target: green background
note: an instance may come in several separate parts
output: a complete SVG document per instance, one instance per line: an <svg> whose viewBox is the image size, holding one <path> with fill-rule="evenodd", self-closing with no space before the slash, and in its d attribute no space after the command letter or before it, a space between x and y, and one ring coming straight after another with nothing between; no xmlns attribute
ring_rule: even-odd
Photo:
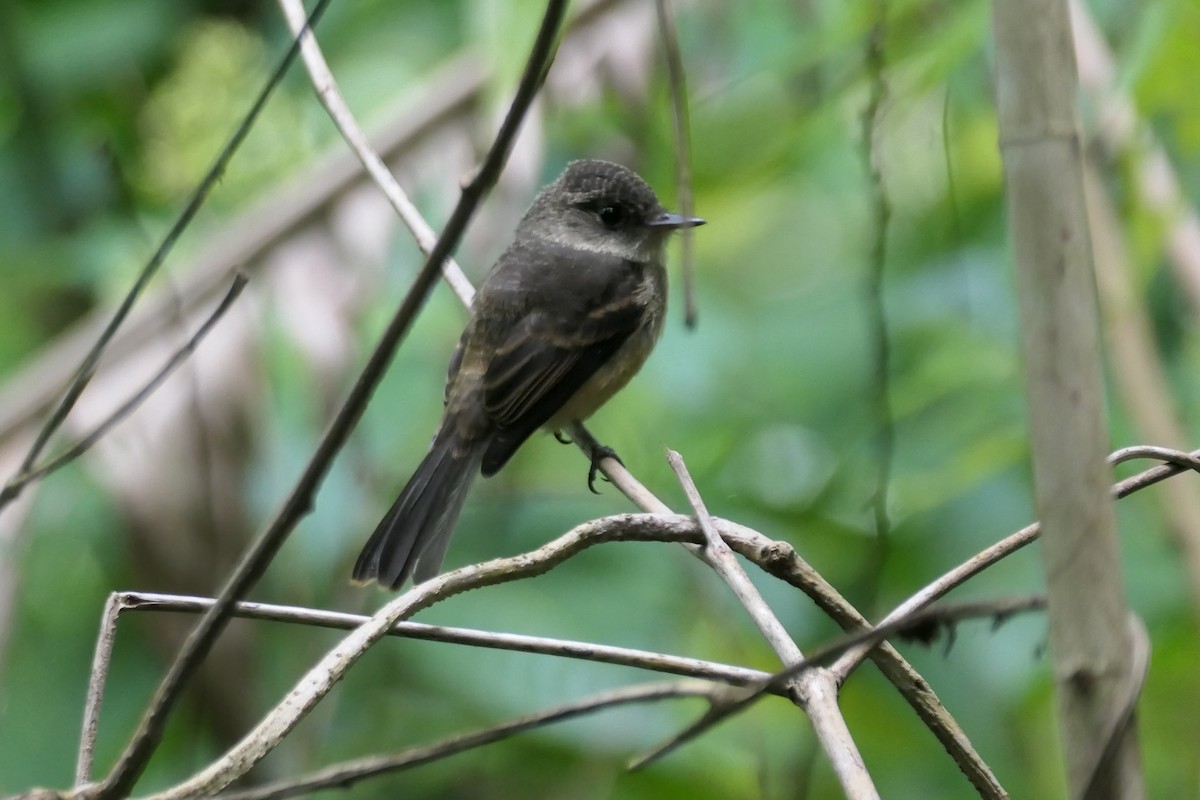
<svg viewBox="0 0 1200 800"><path fill-rule="evenodd" d="M863 56L876 5L869 1L677 4L690 95L696 212L711 222L695 234L699 327L684 329L677 266L667 333L644 371L590 426L649 488L680 512L687 507L663 455L665 445L682 452L712 512L789 542L869 617L877 618L925 583L1033 519L1016 316L994 108L989 4L980 0L887 3L884 120L874 142L891 205L885 285L895 446L886 546L878 542L870 504L879 468L866 282L875 235L860 116L870 89ZM39 357L39 349L88 311L114 307L286 46L286 33L273 4L139 0L28 0L0 4L0 187L0 379ZM70 784L91 652L103 601L113 589L177 590L135 556L137 525L83 460L45 481L22 536L1 555L17 578L7 638L0 656L0 792ZM354 787L353 797L834 797L839 790L800 712L770 699L642 773L626 774L625 762L694 718L694 700L606 712ZM652 676L617 667L395 639L381 644L255 774L260 780L295 775L346 757L391 751ZM721 582L677 546L629 543L596 548L540 579L466 594L418 616L418 620L641 647L771 669L777 662ZM437 419L443 369L465 315L440 286L305 520L251 597L355 612L376 608L385 595L345 585L357 549L419 458ZM468 140L485 143L511 91L540 14L538 2L336 2L317 32L350 105L370 125L455 54L470 53L496 73L486 104L464 120ZM395 234L377 295L348 321L356 341L333 373L314 370L269 305L263 312L258 403L234 455L243 508L212 568L185 590L210 595L237 548L271 518L422 260L408 236ZM951 647L902 645L1014 798L1063 795L1044 620L1029 616L994 630L985 622L961 626ZM1145 619L1155 649L1139 720L1149 797L1193 797L1200 783L1196 607L1164 522L1163 493L1153 489L1119 506L1129 604ZM1187 197L1200 197L1199 6L1194 0L1106 0L1089 4L1116 56L1117 82L1169 156ZM474 488L446 566L529 550L588 518L632 510L612 487L588 494L584 459L546 437L535 437L501 475ZM185 703L137 793L167 786L205 764L277 699L336 637L335 633L236 621L247 657ZM676 206L668 85L657 51L637 71L641 95L608 87L581 103L546 103L537 122L540 184L576 156L622 157ZM260 197L341 146L299 68L294 69L156 285ZM1121 217L1137 285L1187 431L1198 428L1195 318L1166 263L1161 223L1133 191L1143 152L1095 153ZM887 798L972 797L972 789L891 686L868 664L847 682L841 704L874 780ZM97 768L111 765L165 664L159 623L142 614L123 619L102 720ZM1028 548L955 592L956 600L1037 592L1044 581L1035 548ZM528 194L485 202L461 259L478 279ZM764 577L759 584L803 649L823 643L837 631L804 597ZM411 193L436 227L445 218L459 174L428 165ZM1115 393L1109 400L1114 447L1138 441Z"/></svg>

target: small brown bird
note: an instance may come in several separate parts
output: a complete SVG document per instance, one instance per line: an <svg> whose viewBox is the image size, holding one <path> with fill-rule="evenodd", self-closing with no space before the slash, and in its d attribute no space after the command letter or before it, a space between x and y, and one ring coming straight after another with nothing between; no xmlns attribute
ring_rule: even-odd
<svg viewBox="0 0 1200 800"><path fill-rule="evenodd" d="M477 470L486 478L498 472L527 438L540 427L555 432L573 422L585 420L631 379L647 358L663 327L667 279L662 252L668 235L676 229L704 225L704 220L667 213L645 180L623 166L595 159L571 162L560 177L541 191L515 230L514 240L486 277L476 296L470 319L451 358L444 398L445 411L429 451L361 552L352 574L355 582L377 582L394 590L413 575L418 583L437 575L470 485Z"/></svg>

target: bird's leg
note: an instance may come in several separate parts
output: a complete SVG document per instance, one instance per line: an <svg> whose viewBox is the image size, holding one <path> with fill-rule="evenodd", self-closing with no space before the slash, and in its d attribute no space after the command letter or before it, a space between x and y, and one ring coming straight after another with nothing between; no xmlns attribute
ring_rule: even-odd
<svg viewBox="0 0 1200 800"><path fill-rule="evenodd" d="M594 494L599 494L599 491L595 489L594 482L599 471L600 462L606 458L612 458L624 467L623 462L617 454L612 448L594 442L590 454L591 462L588 475L588 487ZM610 479L602 475L603 479L607 481Z"/></svg>

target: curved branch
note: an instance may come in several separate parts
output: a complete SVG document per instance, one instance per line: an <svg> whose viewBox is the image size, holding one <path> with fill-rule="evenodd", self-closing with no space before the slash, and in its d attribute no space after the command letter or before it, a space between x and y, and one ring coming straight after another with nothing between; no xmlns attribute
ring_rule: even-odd
<svg viewBox="0 0 1200 800"><path fill-rule="evenodd" d="M82 361L66 391L38 433L19 470L18 475L29 472L52 436L62 425L94 375L101 357L141 294L162 265L178 240L224 172L233 156L249 132L273 91L282 79L298 52L298 44L294 41L261 91L248 113L225 145L148 263L144 267L103 330ZM20 494L23 484L7 485L0 492L0 511ZM320 0L309 17L307 25L314 25L325 10L329 0Z"/></svg>
<svg viewBox="0 0 1200 800"><path fill-rule="evenodd" d="M343 788L363 779L416 766L453 755L507 738L519 733L617 706L671 699L695 697L711 698L713 688L697 681L649 684L610 691L466 734L459 734L433 744L411 748L395 755L371 757L346 762L294 780L280 781L251 789L217 795L216 800L278 800L326 788Z"/></svg>
<svg viewBox="0 0 1200 800"><path fill-rule="evenodd" d="M893 609L879 624L887 624L930 604L974 576L1037 539L1041 532L1040 522L1034 522L966 560L919 590ZM1111 491L1117 500L1191 469L1193 462L1200 462L1200 450L1189 452L1139 446L1116 450L1108 459L1125 460L1125 456L1162 458L1171 462L1151 468L1114 484ZM858 666L867 654L861 647L846 652L830 669L843 681Z"/></svg>
<svg viewBox="0 0 1200 800"><path fill-rule="evenodd" d="M140 407L193 352L240 295L248 280L245 275L239 273L221 302L187 342L175 352L162 368L137 392L85 435L59 455L40 466L34 467L13 477L5 487L5 491L19 492L25 485L43 478L74 461L88 451L105 435Z"/></svg>
<svg viewBox="0 0 1200 800"><path fill-rule="evenodd" d="M651 515L621 515L587 522L532 552L463 567L425 582L394 598L323 656L290 691L240 742L190 779L169 790L152 795L148 800L178 800L211 796L239 778L275 748L294 727L323 699L367 650L387 634L394 625L421 610L463 592L542 574L592 545L615 541L702 541L702 536L693 522L686 528L661 524L663 520Z"/></svg>
<svg viewBox="0 0 1200 800"><path fill-rule="evenodd" d="M397 623L387 631L386 636L561 657L637 668L734 685L744 685L767 678L770 673L728 664L643 650L589 642L435 625L407 621ZM368 616L320 609L242 601L236 605L233 615L242 618L351 631L368 620ZM113 593L109 602L115 602L119 611L164 611L202 614L215 603L212 598L128 591Z"/></svg>
<svg viewBox="0 0 1200 800"><path fill-rule="evenodd" d="M663 757L725 719L747 708L773 688L779 688L796 676L819 668L852 649L873 648L889 637L912 630L926 636L928 625L949 626L963 620L986 616L995 618L998 623L1016 614L1045 608L1045 599L1041 597L1029 597L1006 601L988 601L964 603L934 608L921 609L877 628L847 634L839 640L822 647L802 661L787 667L759 685L729 691L698 720L664 743L635 760L630 769L641 768Z"/></svg>
<svg viewBox="0 0 1200 800"><path fill-rule="evenodd" d="M805 661L804 655L752 582L720 535L680 455L668 449L668 460L676 474L693 509L705 540L704 547L691 549L722 578L738 598L786 668ZM786 683L789 693L809 717L817 737L848 798L878 797L864 762L837 703L838 687L827 671L814 669L799 673Z"/></svg>
<svg viewBox="0 0 1200 800"><path fill-rule="evenodd" d="M379 188L413 236L422 252L428 257L437 243L437 235L409 199L407 195L370 144L348 107L326 62L314 35L305 25L305 12L299 0L279 0L279 4L292 32L300 41L302 58L318 97L348 146L358 158L364 169ZM447 257L442 263L443 276L463 305L469 307L473 301L474 289L455 259Z"/></svg>
<svg viewBox="0 0 1200 800"><path fill-rule="evenodd" d="M893 684L983 797L997 799L1008 796L987 764L973 747L965 733L921 675L889 643L885 642L869 652L869 656L880 670ZM795 551L789 543L772 540L749 528L719 519L715 523L722 536L735 551L752 561L766 572L800 589L842 628L849 631L871 628L871 623ZM633 503L647 512L657 514L662 518L673 512L644 486L617 459L605 458L598 463L606 476ZM582 424L569 429L570 437L590 459L598 444ZM844 675L833 674L838 683L844 681Z"/></svg>
<svg viewBox="0 0 1200 800"><path fill-rule="evenodd" d="M432 288L445 258L454 250L484 194L494 185L506 160L520 124L542 84L553 54L566 6L565 0L550 0L513 103L476 177L466 186L435 247L383 335L351 391L275 520L255 541L236 566L212 608L200 619L158 688L134 736L107 779L95 789L97 798L126 797L161 739L169 713L173 709L182 690L228 622L232 607L257 581L293 529L312 506L315 495L334 459L355 427L367 403Z"/></svg>

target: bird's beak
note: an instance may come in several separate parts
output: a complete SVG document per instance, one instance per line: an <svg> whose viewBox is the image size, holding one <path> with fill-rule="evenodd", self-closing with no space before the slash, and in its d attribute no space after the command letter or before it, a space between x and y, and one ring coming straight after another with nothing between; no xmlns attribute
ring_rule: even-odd
<svg viewBox="0 0 1200 800"><path fill-rule="evenodd" d="M649 227L671 229L669 230L697 227L705 224L706 220L696 217L685 217L677 214L664 212L656 217L647 220L645 224Z"/></svg>

